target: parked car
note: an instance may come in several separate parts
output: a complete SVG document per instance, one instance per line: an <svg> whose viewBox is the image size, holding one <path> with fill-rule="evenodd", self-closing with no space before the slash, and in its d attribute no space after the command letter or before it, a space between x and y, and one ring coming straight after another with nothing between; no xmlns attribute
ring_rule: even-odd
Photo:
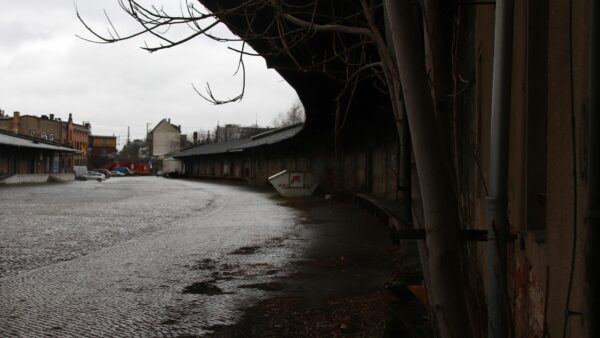
<svg viewBox="0 0 600 338"><path fill-rule="evenodd" d="M95 171L89 171L84 175L79 176L79 179L84 180L95 180L99 182L101 182L105 180L106 178L107 177L103 174L99 172Z"/></svg>
<svg viewBox="0 0 600 338"><path fill-rule="evenodd" d="M111 177L111 171L110 171L106 169L95 169L92 171L96 171L100 173L104 174L107 179Z"/></svg>
<svg viewBox="0 0 600 338"><path fill-rule="evenodd" d="M134 175L133 174L133 173L129 168L125 167L116 167L112 170L120 172L128 176Z"/></svg>
<svg viewBox="0 0 600 338"><path fill-rule="evenodd" d="M111 171L111 176L116 177L120 177L127 176L124 173L117 171Z"/></svg>

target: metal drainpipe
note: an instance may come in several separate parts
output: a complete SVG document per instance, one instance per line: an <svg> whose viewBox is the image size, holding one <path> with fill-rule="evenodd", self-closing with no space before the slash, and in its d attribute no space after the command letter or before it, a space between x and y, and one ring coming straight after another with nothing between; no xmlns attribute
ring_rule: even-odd
<svg viewBox="0 0 600 338"><path fill-rule="evenodd" d="M596 263L600 254L600 66L598 62L600 55L600 1L592 1L592 20L590 70L591 71L589 92L590 102L589 125L589 154L588 187L588 206L586 211L587 231L585 255L586 273L585 283L586 297L585 320L587 328L587 337L600 337L600 322L599 318L600 310L600 293L598 288L600 281L600 265Z"/></svg>
<svg viewBox="0 0 600 338"><path fill-rule="evenodd" d="M402 135L403 140L402 143L404 147L403 156L404 185L404 204L405 220L408 224L412 224L412 163L411 140L410 131L407 119L407 115L404 111L404 116Z"/></svg>
<svg viewBox="0 0 600 338"><path fill-rule="evenodd" d="M489 194L487 198L488 237L488 338L502 338L509 337L513 331L509 329L510 308L508 302L506 267L506 242L508 231L507 206L508 150L509 120L511 99L513 15L513 0L496 0L493 70L491 129L490 150Z"/></svg>

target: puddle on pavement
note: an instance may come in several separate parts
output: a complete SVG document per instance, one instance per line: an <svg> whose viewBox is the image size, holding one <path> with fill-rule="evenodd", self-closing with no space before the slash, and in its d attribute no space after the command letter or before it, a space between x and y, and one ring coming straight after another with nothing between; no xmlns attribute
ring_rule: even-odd
<svg viewBox="0 0 600 338"><path fill-rule="evenodd" d="M194 265L188 267L192 270L211 270L216 268L217 267L217 263L215 260L208 258L197 261Z"/></svg>
<svg viewBox="0 0 600 338"><path fill-rule="evenodd" d="M239 288L252 289L256 289L264 291L279 291L283 289L284 288L284 284L277 282L267 282L265 283L260 283L248 284L239 286Z"/></svg>
<svg viewBox="0 0 600 338"><path fill-rule="evenodd" d="M197 282L188 286L183 289L182 293L187 294L192 294L213 295L220 295L226 293L220 288L213 283L209 282Z"/></svg>
<svg viewBox="0 0 600 338"><path fill-rule="evenodd" d="M242 247L231 252L230 254L235 255L248 255L256 253L261 248L258 246L244 246L246 247Z"/></svg>
<svg viewBox="0 0 600 338"><path fill-rule="evenodd" d="M163 320L163 321L159 323L162 325L172 325L177 323L177 320L172 319L168 319L167 320Z"/></svg>

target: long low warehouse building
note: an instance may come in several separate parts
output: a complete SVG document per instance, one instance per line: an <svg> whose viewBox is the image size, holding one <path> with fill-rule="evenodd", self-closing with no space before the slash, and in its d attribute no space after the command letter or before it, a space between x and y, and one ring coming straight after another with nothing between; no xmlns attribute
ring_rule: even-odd
<svg viewBox="0 0 600 338"><path fill-rule="evenodd" d="M67 180L74 179L74 174L72 173L73 155L79 153L78 150L62 146L54 143L15 134L8 131L0 130L0 183L46 182L50 176L57 180Z"/></svg>
<svg viewBox="0 0 600 338"><path fill-rule="evenodd" d="M321 131L308 125L300 123L262 133L251 137L223 142L198 145L169 155L182 161L184 174L188 177L240 179L255 184L266 184L269 177L283 170L310 172L319 182L320 186L328 191L337 190L368 193L394 200L398 198L401 182L401 169L399 163L399 146L397 140L389 129L376 124L363 123L360 128L353 133L354 137L343 139L337 151L337 159L332 135ZM380 133L371 133L372 128Z"/></svg>
<svg viewBox="0 0 600 338"><path fill-rule="evenodd" d="M308 159L299 159L298 154L293 151L293 143L298 143L298 138L294 138L302 131L304 125L300 123L259 134L251 137L223 142L198 145L170 155L182 161L185 175L192 177L206 177L243 179L253 182L265 182L269 176L284 169L297 170L310 170Z"/></svg>

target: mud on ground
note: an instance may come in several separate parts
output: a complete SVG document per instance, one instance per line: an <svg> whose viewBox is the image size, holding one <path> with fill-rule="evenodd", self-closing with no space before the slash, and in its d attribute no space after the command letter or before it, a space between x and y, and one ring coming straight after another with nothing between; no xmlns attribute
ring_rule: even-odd
<svg viewBox="0 0 600 338"><path fill-rule="evenodd" d="M386 227L349 200L319 200L322 196L309 199L282 200L282 204L303 210L304 218L298 224L312 241L304 255L305 259L293 262L290 273L269 283L248 284L243 286L272 292L272 296L245 310L242 319L234 325L209 327L212 332L208 337L431 337L426 309L406 287L407 284L418 284L422 280L415 243L402 242L400 246L392 245Z"/></svg>

